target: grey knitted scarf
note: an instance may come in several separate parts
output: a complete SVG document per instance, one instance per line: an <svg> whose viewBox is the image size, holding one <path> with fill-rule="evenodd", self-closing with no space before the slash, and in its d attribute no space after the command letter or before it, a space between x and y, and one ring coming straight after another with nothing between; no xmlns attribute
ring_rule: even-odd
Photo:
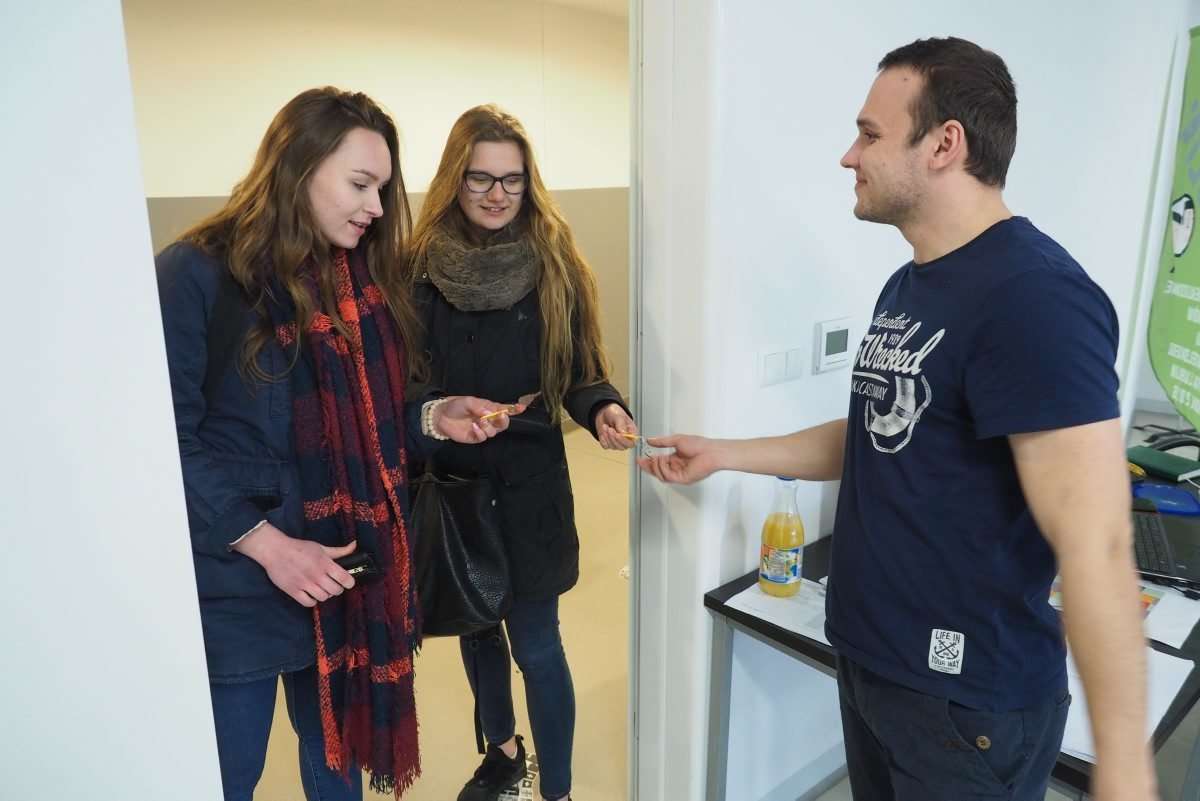
<svg viewBox="0 0 1200 801"><path fill-rule="evenodd" d="M528 237L475 247L441 231L430 243L427 254L426 269L427 276L451 305L462 311L483 311L509 308L535 288L538 272L538 260Z"/></svg>

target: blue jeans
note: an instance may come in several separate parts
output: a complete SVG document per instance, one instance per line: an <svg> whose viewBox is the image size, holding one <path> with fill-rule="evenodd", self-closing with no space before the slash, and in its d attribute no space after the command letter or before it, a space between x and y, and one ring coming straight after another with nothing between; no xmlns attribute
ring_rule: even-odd
<svg viewBox="0 0 1200 801"><path fill-rule="evenodd" d="M1044 801L1049 777L1059 753L1070 700L1068 693L1027 709L998 713L970 709L943 698L926 695L889 681L839 655L838 679L843 729L852 794L857 801Z"/></svg>
<svg viewBox="0 0 1200 801"><path fill-rule="evenodd" d="M475 636L459 638L467 674L479 708L483 734L488 743L499 745L515 736L515 724L511 685L510 641L513 657L524 678L529 717L538 761L542 796L552 799L567 795L571 787L571 764L575 716L574 690L559 631L558 598L545 601L516 601L504 622L504 626Z"/></svg>
<svg viewBox="0 0 1200 801"><path fill-rule="evenodd" d="M223 789L225 801L252 801L254 791L263 771L277 694L277 678L271 677L251 682L232 684L210 684ZM362 801L361 772L355 767L351 768L349 782L326 766L319 708L315 666L300 671L283 674L284 691L290 719L299 741L299 765L304 794L308 801Z"/></svg>

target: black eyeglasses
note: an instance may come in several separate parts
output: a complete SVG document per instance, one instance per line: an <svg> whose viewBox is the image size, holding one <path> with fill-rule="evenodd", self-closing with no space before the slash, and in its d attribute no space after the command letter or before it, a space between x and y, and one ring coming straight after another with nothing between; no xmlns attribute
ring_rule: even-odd
<svg viewBox="0 0 1200 801"><path fill-rule="evenodd" d="M510 195L519 195L526 189L527 176L523 173L512 173L502 176L494 176L485 172L471 171L464 174L464 182L468 190L474 193L483 194L490 192L495 183L499 182L504 192Z"/></svg>

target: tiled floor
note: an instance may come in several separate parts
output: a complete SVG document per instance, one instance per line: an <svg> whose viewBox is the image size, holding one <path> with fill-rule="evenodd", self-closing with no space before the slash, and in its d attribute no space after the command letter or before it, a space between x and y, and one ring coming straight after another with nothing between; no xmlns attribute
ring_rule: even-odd
<svg viewBox="0 0 1200 801"><path fill-rule="evenodd" d="M576 428L566 435L567 450L576 503L576 518L581 540L581 578L579 584L562 598L560 610L561 628L575 686L577 705L573 794L582 801L625 801L627 794L628 581L619 574L628 561L628 499L629 455L605 451L585 432ZM404 797L408 801L452 801L478 764L472 722L473 705L455 639L428 639L417 662L416 686L424 774ZM281 695L278 700L265 773L254 798L258 801L297 801L302 799L297 769L296 743ZM515 673L513 685L518 719L518 731L530 739L520 675ZM390 797L366 793L374 801Z"/></svg>

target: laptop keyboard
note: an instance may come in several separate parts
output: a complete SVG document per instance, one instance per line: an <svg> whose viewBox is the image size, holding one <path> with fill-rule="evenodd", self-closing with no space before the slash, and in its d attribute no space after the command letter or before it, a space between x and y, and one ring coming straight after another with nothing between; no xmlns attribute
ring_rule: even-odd
<svg viewBox="0 0 1200 801"><path fill-rule="evenodd" d="M1159 514L1151 513L1136 513L1132 515L1134 523L1134 543L1137 568L1142 571L1170 575L1174 574L1174 565L1164 525Z"/></svg>

